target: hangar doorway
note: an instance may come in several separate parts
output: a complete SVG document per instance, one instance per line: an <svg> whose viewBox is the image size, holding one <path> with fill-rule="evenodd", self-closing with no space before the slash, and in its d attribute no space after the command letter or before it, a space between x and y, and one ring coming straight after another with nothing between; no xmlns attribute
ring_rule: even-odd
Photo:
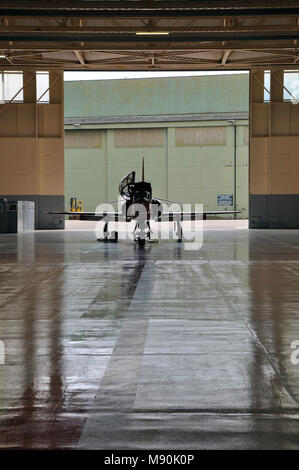
<svg viewBox="0 0 299 470"><path fill-rule="evenodd" d="M34 200L36 204L36 228L63 228L62 219L45 217L45 211L65 207L65 185L67 190L66 208L69 207L69 195L85 201L85 209L93 208L99 201L116 198L118 184L123 172L139 165L141 154L145 155L148 174L154 181L154 191L169 198L177 195L184 203L200 199L207 208L217 208L219 204L236 204L246 218L249 205L250 228L298 228L298 169L297 146L299 137L298 76L297 70L276 67L272 69L252 68L250 74L250 94L248 90L248 73L244 93L239 96L238 87L234 86L235 75L183 77L182 81L206 80L206 84L183 87L171 84L170 91L179 90L172 100L167 99L167 90L160 85L156 94L148 87L147 92L140 95L136 86L132 87L133 99L123 88L123 84L140 84L141 80L134 79L85 82L86 98L83 104L71 90L84 82L68 82L63 96L63 73L59 71L48 71L48 84L42 94L38 88L38 73L34 70L1 72L1 104L0 121L1 153L10 157L3 160L1 175L1 195L16 200ZM250 140L249 203L248 198L248 144ZM104 82L102 94L93 91L92 82L96 86ZM165 77L165 83L177 83L181 77ZM122 94L113 92L116 82L122 82ZM18 89L9 88L7 84L11 76ZM239 98L243 104L234 109L231 104ZM97 160L94 155L101 148L102 158ZM156 83L163 78L147 79L143 81ZM233 171L234 153L236 147L236 172ZM154 110L156 96L162 99L157 100L160 110ZM242 161L242 154L246 155L243 168L237 165ZM66 156L66 181L64 177L64 152ZM219 84L220 76L227 81L227 85ZM104 102L114 104L114 109L108 109ZM146 103L141 111L137 109L141 102ZM64 151L64 131L66 131L66 147ZM222 163L211 168L210 162ZM236 191L234 191L234 173L236 178ZM251 124L249 134L248 129L249 115ZM113 156L108 158L109 149ZM267 73L270 80L267 85ZM212 86L218 80L217 87ZM251 100L249 109L248 96Z"/></svg>
<svg viewBox="0 0 299 470"><path fill-rule="evenodd" d="M84 210L93 211L99 203L117 199L119 181L124 174L134 169L140 172L141 158L145 156L146 176L152 182L154 194L167 199L188 203L204 203L204 210L239 210L238 219L247 220L248 216L249 73L245 71L235 72L125 72L65 72L64 91L65 113L65 208L69 210L71 197L82 201ZM235 217L227 214L228 219Z"/></svg>

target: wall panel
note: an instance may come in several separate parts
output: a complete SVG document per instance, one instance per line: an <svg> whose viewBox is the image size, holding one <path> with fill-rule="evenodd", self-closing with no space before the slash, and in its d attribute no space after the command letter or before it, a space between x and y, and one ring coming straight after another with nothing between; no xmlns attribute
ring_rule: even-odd
<svg viewBox="0 0 299 470"><path fill-rule="evenodd" d="M64 137L63 72L50 72L50 87L52 82L53 90L50 89L50 98L51 104L41 104L36 102L36 72L28 70L23 72L24 91L23 91L24 103L8 103L0 105L0 160L1 168L0 177L1 197L10 197L16 200L31 200L35 202L36 216L36 228L64 228L64 222L62 217L45 215L46 210L60 209L64 208Z"/></svg>
<svg viewBox="0 0 299 470"><path fill-rule="evenodd" d="M39 194L46 195L64 195L64 160L60 158L60 156L63 150L63 143L62 139L39 138Z"/></svg>
<svg viewBox="0 0 299 470"><path fill-rule="evenodd" d="M271 85L270 102L266 104L261 103L261 97L264 92L263 86L264 72L260 69L251 71L251 105L250 126L251 130L250 143L250 228L299 228L299 185L299 159L298 155L299 135L299 106L289 101L284 101L284 70L278 68L271 70Z"/></svg>
<svg viewBox="0 0 299 470"><path fill-rule="evenodd" d="M1 171L0 174L0 179L1 195L18 194L37 194L37 159L36 138L0 138Z"/></svg>

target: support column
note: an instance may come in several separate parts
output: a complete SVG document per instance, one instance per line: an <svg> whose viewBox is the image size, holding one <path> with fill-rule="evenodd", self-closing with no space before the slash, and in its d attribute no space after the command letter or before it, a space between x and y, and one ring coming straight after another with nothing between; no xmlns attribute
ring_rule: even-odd
<svg viewBox="0 0 299 470"><path fill-rule="evenodd" d="M251 72L250 87L250 177L250 215L249 224L250 228L299 228L299 160L298 156L299 134L299 105L294 104L290 101L284 101L284 69L275 69L271 70L270 101L264 103L264 70L254 68Z"/></svg>
<svg viewBox="0 0 299 470"><path fill-rule="evenodd" d="M64 221L62 217L52 216L45 214L46 210L64 210L64 120L63 87L63 71L49 72L49 85L50 103L40 103L36 94L36 71L26 70L23 74L23 103L17 103L13 101L0 105L0 160L1 164L0 181L0 197L6 197L11 200L31 200L35 202L35 229L43 229L64 228Z"/></svg>

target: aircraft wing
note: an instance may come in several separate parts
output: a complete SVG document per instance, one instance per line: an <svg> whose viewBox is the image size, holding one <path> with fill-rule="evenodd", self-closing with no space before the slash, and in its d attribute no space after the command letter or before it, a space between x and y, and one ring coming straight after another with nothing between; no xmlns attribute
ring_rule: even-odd
<svg viewBox="0 0 299 470"><path fill-rule="evenodd" d="M122 213L118 212L84 212L62 211L50 211L46 213L48 214L63 215L73 216L71 217L76 217L76 220L92 220L97 221L102 220L104 217L106 221L121 221L125 222L127 220L126 219Z"/></svg>
<svg viewBox="0 0 299 470"><path fill-rule="evenodd" d="M76 220L91 220L98 221L103 219L104 217L106 221L120 221L125 222L129 220L120 212L84 212L62 211L50 211L46 214L65 215L76 217ZM192 212L182 212L178 211L176 212L163 212L159 221L166 221L189 220L200 220L202 216L204 221L208 215L219 215L236 214L241 212L239 211L214 211Z"/></svg>
<svg viewBox="0 0 299 470"><path fill-rule="evenodd" d="M200 219L202 214L203 221L204 219L205 221L208 215L216 215L237 214L242 211L230 210L231 211L224 210L226 211L213 211L193 212L185 212L185 213L177 211L163 212L161 217L161 221L166 221L183 220L193 220ZM177 201L169 200L164 198L156 197L156 199L162 202L172 203L181 205L182 203Z"/></svg>
<svg viewBox="0 0 299 470"><path fill-rule="evenodd" d="M233 211L214 211L192 212L179 212L181 211L173 212L163 212L161 216L161 221L192 220L200 220L202 216L202 219L205 220L208 215L219 215L236 214L241 212L242 211L237 211L231 210Z"/></svg>

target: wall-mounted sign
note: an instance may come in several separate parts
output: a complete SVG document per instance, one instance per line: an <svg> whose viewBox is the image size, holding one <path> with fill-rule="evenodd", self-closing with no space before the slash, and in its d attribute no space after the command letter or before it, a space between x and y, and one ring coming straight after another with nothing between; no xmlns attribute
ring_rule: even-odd
<svg viewBox="0 0 299 470"><path fill-rule="evenodd" d="M220 206L233 206L233 195L231 194L220 194L218 195L217 196L217 205Z"/></svg>

